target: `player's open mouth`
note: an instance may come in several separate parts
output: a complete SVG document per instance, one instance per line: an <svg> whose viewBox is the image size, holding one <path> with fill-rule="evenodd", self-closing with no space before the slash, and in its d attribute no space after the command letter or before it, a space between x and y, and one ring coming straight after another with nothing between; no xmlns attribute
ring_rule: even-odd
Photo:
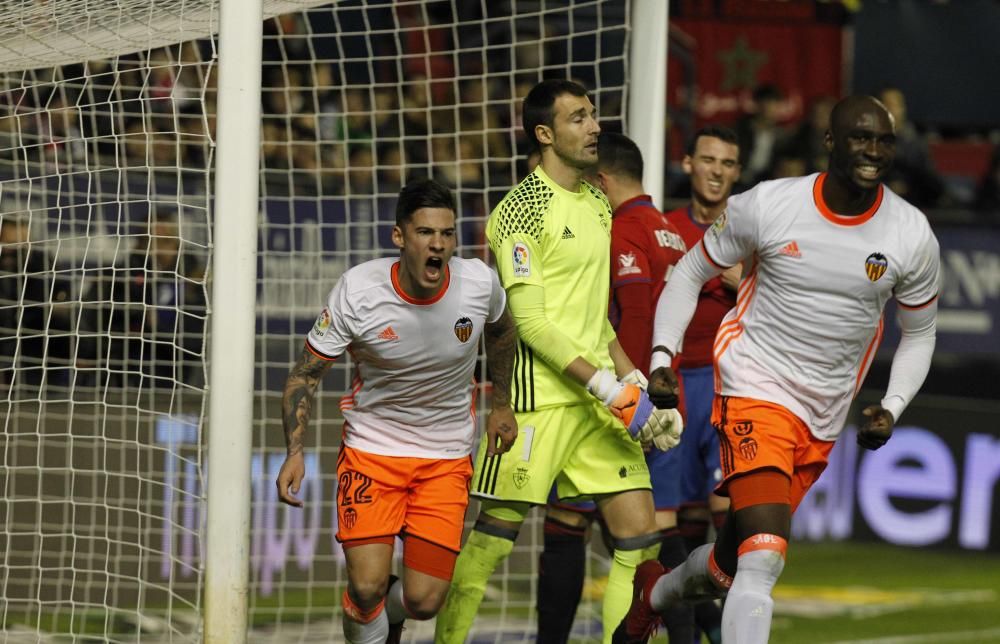
<svg viewBox="0 0 1000 644"><path fill-rule="evenodd" d="M881 167L867 164L863 164L856 167L858 174L863 178L869 180L874 180L878 178L881 173Z"/></svg>
<svg viewBox="0 0 1000 644"><path fill-rule="evenodd" d="M438 257L431 257L427 259L425 267L425 274L429 280L436 281L440 277L443 264L442 258Z"/></svg>

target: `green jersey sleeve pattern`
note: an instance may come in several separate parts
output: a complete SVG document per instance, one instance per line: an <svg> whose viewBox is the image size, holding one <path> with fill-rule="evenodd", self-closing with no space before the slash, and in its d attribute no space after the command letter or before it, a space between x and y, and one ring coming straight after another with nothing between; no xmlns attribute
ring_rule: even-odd
<svg viewBox="0 0 1000 644"><path fill-rule="evenodd" d="M600 202L601 206L598 210L600 218L600 222L606 232L610 235L612 226L612 210L610 204L603 192L585 181L583 184L588 191L591 197Z"/></svg>

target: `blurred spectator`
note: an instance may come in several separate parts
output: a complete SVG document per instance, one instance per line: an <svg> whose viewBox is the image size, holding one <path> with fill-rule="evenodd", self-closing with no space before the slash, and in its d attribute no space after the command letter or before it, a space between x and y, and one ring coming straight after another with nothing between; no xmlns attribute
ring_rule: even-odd
<svg viewBox="0 0 1000 644"><path fill-rule="evenodd" d="M835 100L827 95L814 99L808 108L806 117L783 143L779 145L776 155L774 171L773 178L799 176L827 170L828 154L825 147L825 134L829 128L830 116ZM790 166L791 160L798 160L802 163L801 171L791 174L787 171L794 171Z"/></svg>
<svg viewBox="0 0 1000 644"><path fill-rule="evenodd" d="M74 163L83 161L86 157L86 148L80 125L80 113L76 106L76 92L61 85L56 85L51 88L48 97L42 101L42 111L36 112L37 152L37 160L51 164L64 169L70 168Z"/></svg>
<svg viewBox="0 0 1000 644"><path fill-rule="evenodd" d="M974 206L978 211L989 212L1000 215L1000 145L997 145L991 158L989 167L977 190Z"/></svg>
<svg viewBox="0 0 1000 644"><path fill-rule="evenodd" d="M776 154L772 163L772 167L767 178L774 179L800 177L809 173L807 170L808 165L806 159L800 156L791 150L779 150Z"/></svg>
<svg viewBox="0 0 1000 644"><path fill-rule="evenodd" d="M148 68L148 77L145 82L147 106L152 115L165 115L170 118L189 104L198 100L201 85L192 85L200 81L196 74L192 74L193 68L189 66L182 80L181 75L181 67L173 60L176 53L184 52L189 57L198 57L197 53L189 48L186 51L175 46L159 48L150 52L147 62Z"/></svg>
<svg viewBox="0 0 1000 644"><path fill-rule="evenodd" d="M423 76L435 79L450 79L456 74L450 53L454 48L451 41L451 30L446 24L455 20L450 14L450 9L443 3L435 3L425 6L415 3L398 3L395 9L400 28L404 70L407 77ZM447 89L448 82L435 82L432 87L434 94L434 103L440 103L444 98L443 94Z"/></svg>
<svg viewBox="0 0 1000 644"><path fill-rule="evenodd" d="M371 115L372 111L368 91L362 88L349 88L343 93L344 101L341 114L336 120L331 138L344 142L352 148L359 145L367 146L372 139Z"/></svg>
<svg viewBox="0 0 1000 644"><path fill-rule="evenodd" d="M372 195L377 194L375 159L370 146L361 146L356 148L351 152L348 167L348 194L353 196Z"/></svg>
<svg viewBox="0 0 1000 644"><path fill-rule="evenodd" d="M384 87L375 88L374 95L375 106L372 115L373 124L371 130L377 140L381 142L398 138L400 134L400 114L398 96L396 89Z"/></svg>
<svg viewBox="0 0 1000 644"><path fill-rule="evenodd" d="M265 62L283 61L296 61L309 60L312 53L310 43L310 31L304 12L295 12L277 16L264 22L263 29L263 36L262 57Z"/></svg>
<svg viewBox="0 0 1000 644"><path fill-rule="evenodd" d="M885 177L885 183L895 192L917 207L926 208L938 205L945 192L943 181L934 168L931 159L926 139L908 118L905 96L899 88L887 87L880 91L878 96L894 118L897 138L895 162L892 171Z"/></svg>
<svg viewBox="0 0 1000 644"><path fill-rule="evenodd" d="M406 162L402 146L399 142L393 141L378 146L378 183L380 191L384 194L396 194L406 182Z"/></svg>
<svg viewBox="0 0 1000 644"><path fill-rule="evenodd" d="M0 221L0 382L8 386L14 378L13 369L18 369L17 381L38 387L46 379L51 383L67 385L73 345L72 323L74 318L70 279L57 272L53 259L39 242L31 242L28 218L6 214Z"/></svg>
<svg viewBox="0 0 1000 644"><path fill-rule="evenodd" d="M434 136L433 145L433 155L431 165L435 174L435 178L451 188L467 190L484 188L486 184L483 164L477 151L477 146L475 140L468 136L458 138L456 151L456 136Z"/></svg>
<svg viewBox="0 0 1000 644"><path fill-rule="evenodd" d="M188 383L193 366L200 364L204 345L204 324L206 312L203 263L188 249L183 248L178 221L174 214L151 213L147 233L139 236L137 245L119 262L100 271L93 280L84 298L84 311L81 317L80 350L81 366L95 368L102 382L108 378L113 384L138 386L171 387L178 383Z"/></svg>
<svg viewBox="0 0 1000 644"><path fill-rule="evenodd" d="M480 141L475 144L477 154L486 158L489 168L489 176L498 178L502 183L509 183L509 176L504 176L500 179L500 175L509 174L510 165L508 160L511 156L509 136L504 130L506 126L501 120L499 111L493 104L492 91L492 83L487 77L479 77L462 82L459 115L459 128L461 132L475 135Z"/></svg>
<svg viewBox="0 0 1000 644"><path fill-rule="evenodd" d="M402 103L402 133L406 147L406 156L412 162L418 164L426 164L431 156L428 148L428 137L431 131L431 121L429 107L431 102L430 95L430 87L427 77L418 74L409 78L405 84Z"/></svg>
<svg viewBox="0 0 1000 644"><path fill-rule="evenodd" d="M770 178L776 150L780 144L784 133L778 122L783 95L780 89L774 85L766 84L758 87L753 92L753 107L751 112L742 117L736 124L734 129L739 139L740 159L743 169L741 183L751 186L764 179Z"/></svg>

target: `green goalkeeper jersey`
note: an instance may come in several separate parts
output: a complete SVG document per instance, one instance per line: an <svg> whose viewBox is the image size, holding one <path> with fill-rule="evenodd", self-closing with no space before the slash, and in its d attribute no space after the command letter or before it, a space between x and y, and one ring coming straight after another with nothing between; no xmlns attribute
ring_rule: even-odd
<svg viewBox="0 0 1000 644"><path fill-rule="evenodd" d="M550 323L570 341L582 357L596 367L614 369L607 345L615 336L607 315L609 297L611 209L607 199L599 190L584 181L578 192L569 192L554 182L539 166L510 191L491 213L486 232L489 244L495 256L501 283L509 291L520 283L544 287L545 314ZM559 366L547 364L525 341L519 340L515 364L512 393L515 412L532 411L554 406L594 401L584 388L563 374Z"/></svg>

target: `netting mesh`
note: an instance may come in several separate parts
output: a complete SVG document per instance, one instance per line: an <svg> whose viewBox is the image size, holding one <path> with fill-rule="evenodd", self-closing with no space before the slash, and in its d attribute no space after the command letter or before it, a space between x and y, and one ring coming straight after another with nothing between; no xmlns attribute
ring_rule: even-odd
<svg viewBox="0 0 1000 644"><path fill-rule="evenodd" d="M0 19L0 264L0 405L5 436L0 467L0 618L4 632L39 641L53 635L109 641L198 641L204 564L205 436L207 334L210 310L213 181L218 3L213 1L33 1L8 2ZM334 470L341 422L336 399L349 386L350 365L338 363L322 386L307 445L306 509L293 510L276 503L273 481L284 456L278 406L284 378L330 288L346 266L395 252L389 241L396 193L408 178L430 174L451 186L459 199L460 254L488 259L483 232L487 213L528 170L528 147L520 130L519 100L542 77L574 77L590 88L605 127L621 126L629 4L612 1L346 1L305 9L311 2L267 3L264 36L259 232L255 437L251 550L251 641L339 640L339 596L345 581L342 552L334 540ZM534 631L532 593L542 535L533 516L511 556L493 578L476 627L477 641L517 640ZM586 601L578 615L577 635L587 640L599 633L599 604ZM588 563L594 578L588 597L598 598L605 557L595 551ZM404 640L427 637L432 623L408 628Z"/></svg>

